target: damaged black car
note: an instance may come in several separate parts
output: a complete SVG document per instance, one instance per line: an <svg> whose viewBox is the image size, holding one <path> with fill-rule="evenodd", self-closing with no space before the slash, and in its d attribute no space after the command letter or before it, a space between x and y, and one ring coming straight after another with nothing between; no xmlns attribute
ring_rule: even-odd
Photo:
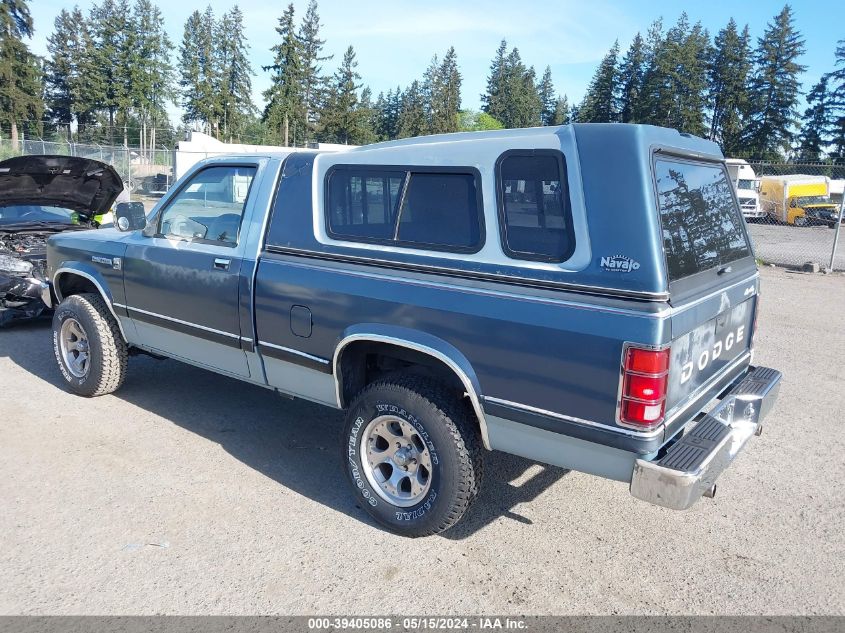
<svg viewBox="0 0 845 633"><path fill-rule="evenodd" d="M0 162L0 327L22 320L36 318L45 312L49 303L49 288L46 267L46 243L48 238L56 233L97 228L99 219L108 212L123 189L122 179L111 166L96 160L64 156L20 156Z"/></svg>

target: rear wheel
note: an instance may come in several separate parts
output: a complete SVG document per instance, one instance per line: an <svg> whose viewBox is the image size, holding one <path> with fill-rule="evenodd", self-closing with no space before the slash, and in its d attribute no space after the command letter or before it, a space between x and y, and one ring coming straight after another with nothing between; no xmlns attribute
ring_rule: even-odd
<svg viewBox="0 0 845 633"><path fill-rule="evenodd" d="M482 463L480 439L470 411L459 395L435 381L413 375L404 375L371 384L355 400L348 412L343 444L347 473L354 492L362 501L363 508L379 523L395 533L413 537L439 533L455 525L464 515L477 493L481 481Z"/></svg>
<svg viewBox="0 0 845 633"><path fill-rule="evenodd" d="M115 392L122 384L126 375L128 351L117 324L102 298L96 294L79 294L66 297L55 311L53 318L53 339L54 353L61 372L69 388L77 394L85 396L97 396Z"/></svg>

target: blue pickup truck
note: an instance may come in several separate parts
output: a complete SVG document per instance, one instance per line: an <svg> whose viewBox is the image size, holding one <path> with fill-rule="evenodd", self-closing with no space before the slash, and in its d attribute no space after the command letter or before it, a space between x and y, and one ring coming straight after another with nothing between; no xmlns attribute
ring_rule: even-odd
<svg viewBox="0 0 845 633"><path fill-rule="evenodd" d="M760 286L756 264L724 160L716 144L660 127L581 123L569 126L433 136L378 144L337 152L300 151L211 158L198 164L174 185L147 217L131 205L117 205L117 228L60 234L48 240L47 265L54 303L53 342L59 368L70 389L85 397L110 393L122 386L131 354L164 356L346 411L341 448L351 489L377 523L406 536L443 532L461 519L479 490L485 450L497 450L627 483L635 498L679 510L715 493L715 480L762 425L776 398L781 372L751 365Z"/></svg>

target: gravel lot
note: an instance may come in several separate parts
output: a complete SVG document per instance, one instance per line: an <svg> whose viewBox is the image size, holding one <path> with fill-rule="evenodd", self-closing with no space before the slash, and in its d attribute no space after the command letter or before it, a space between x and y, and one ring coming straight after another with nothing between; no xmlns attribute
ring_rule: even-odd
<svg viewBox="0 0 845 633"><path fill-rule="evenodd" d="M807 262L817 262L822 267L829 266L835 232L826 226L794 227L784 225L749 223L748 228L758 257L766 262L784 266L800 267ZM839 271L845 270L845 225L840 230L840 237L833 269Z"/></svg>
<svg viewBox="0 0 845 633"><path fill-rule="evenodd" d="M845 614L845 497L844 428L845 276L809 276L765 268L763 310L756 360L786 372L780 400L765 431L720 480L719 496L681 514L634 501L624 485L491 453L484 492L464 523L444 536L410 541L374 528L347 492L338 450L340 414L174 362L132 358L127 385L116 395L87 401L66 393L60 384L45 323L0 332L0 400L5 415L0 426L0 614L453 614L457 613L538 614Z"/></svg>

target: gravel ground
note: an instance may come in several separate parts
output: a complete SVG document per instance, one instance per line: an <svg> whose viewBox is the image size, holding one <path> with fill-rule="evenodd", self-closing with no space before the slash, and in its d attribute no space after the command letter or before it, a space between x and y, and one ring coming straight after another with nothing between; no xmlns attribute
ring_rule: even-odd
<svg viewBox="0 0 845 633"><path fill-rule="evenodd" d="M757 257L768 263L784 266L799 267L808 262L818 263L823 268L829 266L835 232L826 226L794 227L785 225L749 223L748 227L755 249ZM840 230L840 237L833 268L838 271L845 271L845 225Z"/></svg>
<svg viewBox="0 0 845 633"><path fill-rule="evenodd" d="M809 276L765 268L763 310L755 360L786 372L781 396L764 432L720 479L719 496L680 514L631 499L624 485L490 453L484 491L465 522L445 536L406 540L378 530L354 504L340 467L339 413L173 362L133 357L126 386L117 394L87 401L64 392L51 353L49 329L40 323L0 332L0 403L5 414L0 427L0 614L458 614L845 614L845 492L842 361L845 356L845 277Z"/></svg>

